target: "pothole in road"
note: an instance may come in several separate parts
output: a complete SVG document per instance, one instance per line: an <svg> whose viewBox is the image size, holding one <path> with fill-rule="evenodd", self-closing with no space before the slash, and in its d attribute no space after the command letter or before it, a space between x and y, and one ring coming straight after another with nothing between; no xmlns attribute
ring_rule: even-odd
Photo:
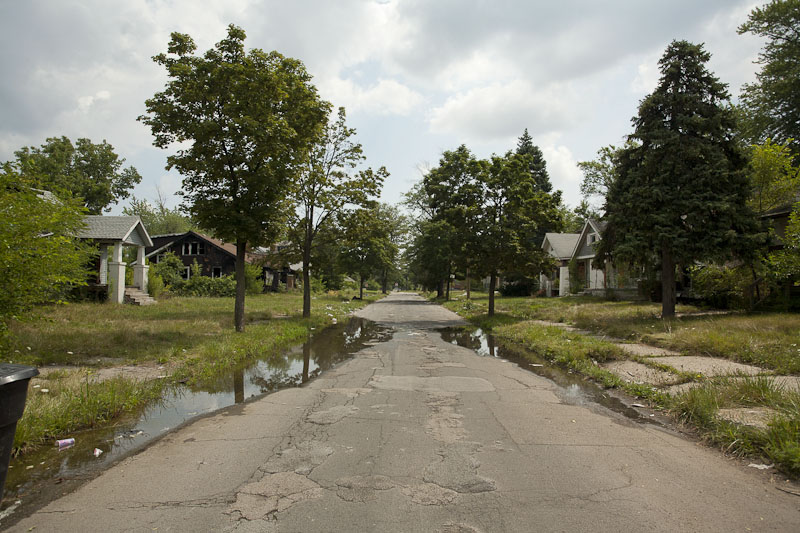
<svg viewBox="0 0 800 533"><path fill-rule="evenodd" d="M596 404L623 415L636 422L662 426L661 422L651 417L645 416L602 387L582 376L565 371L534 353L519 347L506 344L480 329L458 328L443 328L438 331L445 342L474 350L479 356L492 357L511 362L524 369L550 380L559 385L560 389L557 393L562 402L574 405L587 405Z"/></svg>

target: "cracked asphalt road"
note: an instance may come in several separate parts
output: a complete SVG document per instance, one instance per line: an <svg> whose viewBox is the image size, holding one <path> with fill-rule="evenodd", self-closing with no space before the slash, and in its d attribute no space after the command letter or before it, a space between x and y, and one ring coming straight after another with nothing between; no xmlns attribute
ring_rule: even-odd
<svg viewBox="0 0 800 533"><path fill-rule="evenodd" d="M362 310L359 315L394 327L393 339L367 347L350 360L301 388L284 390L187 425L12 527L11 531L262 531L404 531L467 532L522 531L796 531L800 529L800 498L777 490L764 473L748 471L720 454L654 425L641 425L598 406L562 403L555 384L508 363L444 342L435 328L462 324L457 316L414 295L395 294Z"/></svg>

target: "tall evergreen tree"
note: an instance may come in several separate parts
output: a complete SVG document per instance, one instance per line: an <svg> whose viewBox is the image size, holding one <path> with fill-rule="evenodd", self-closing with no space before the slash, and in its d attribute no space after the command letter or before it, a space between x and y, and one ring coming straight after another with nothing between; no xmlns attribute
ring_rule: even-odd
<svg viewBox="0 0 800 533"><path fill-rule="evenodd" d="M546 167L546 162L542 152L539 147L533 144L533 140L526 127L521 137L518 140L516 154L530 156L528 167L530 173L534 181L535 186L535 190L546 192L548 193L552 191L552 187Z"/></svg>
<svg viewBox="0 0 800 533"><path fill-rule="evenodd" d="M611 184L606 201L608 227L601 242L601 257L650 265L660 257L662 284L662 317L674 317L676 296L675 265L687 265L698 260L722 259L735 253L754 249L757 239L755 218L747 205L749 185L745 171L746 157L734 138L735 116L728 103L729 96L725 86L705 66L711 55L700 46L684 41L673 41L660 61L661 79L655 91L640 103L638 116L633 119L635 131L630 137L642 144L628 147L617 158L617 179Z"/></svg>

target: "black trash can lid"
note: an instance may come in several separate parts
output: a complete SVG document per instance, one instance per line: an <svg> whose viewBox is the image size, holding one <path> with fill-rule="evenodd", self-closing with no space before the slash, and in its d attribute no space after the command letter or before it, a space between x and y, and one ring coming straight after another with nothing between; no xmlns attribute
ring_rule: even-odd
<svg viewBox="0 0 800 533"><path fill-rule="evenodd" d="M31 378L39 374L39 371L34 367L23 365L6 363L2 363L0 366L0 386L8 384L13 382Z"/></svg>

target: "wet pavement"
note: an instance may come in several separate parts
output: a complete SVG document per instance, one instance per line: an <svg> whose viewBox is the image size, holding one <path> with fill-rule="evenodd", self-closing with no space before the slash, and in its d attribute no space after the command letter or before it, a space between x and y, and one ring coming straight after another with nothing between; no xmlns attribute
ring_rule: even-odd
<svg viewBox="0 0 800 533"><path fill-rule="evenodd" d="M157 439L185 423L232 405L254 400L283 388L300 386L321 373L348 359L371 342L386 340L391 336L391 329L359 317L353 318L312 334L308 341L283 353L252 361L211 381L190 387L178 385L169 390L162 400L147 408L140 415L119 421L111 427L74 433L75 445L65 449L46 447L12 461L0 510L0 527L21 515L25 515L81 485L121 459L139 451Z"/></svg>
<svg viewBox="0 0 800 533"><path fill-rule="evenodd" d="M11 527L10 531L153 531L442 531L660 531L797 530L800 526L798 497L781 491L768 473L746 468L651 421L650 416L577 377L518 357L486 335L443 329L464 326L457 316L414 295L395 294L358 312L363 317L394 330L392 336L369 342L352 357L299 388L290 388L217 412L169 433L147 449L128 458L84 486Z"/></svg>

